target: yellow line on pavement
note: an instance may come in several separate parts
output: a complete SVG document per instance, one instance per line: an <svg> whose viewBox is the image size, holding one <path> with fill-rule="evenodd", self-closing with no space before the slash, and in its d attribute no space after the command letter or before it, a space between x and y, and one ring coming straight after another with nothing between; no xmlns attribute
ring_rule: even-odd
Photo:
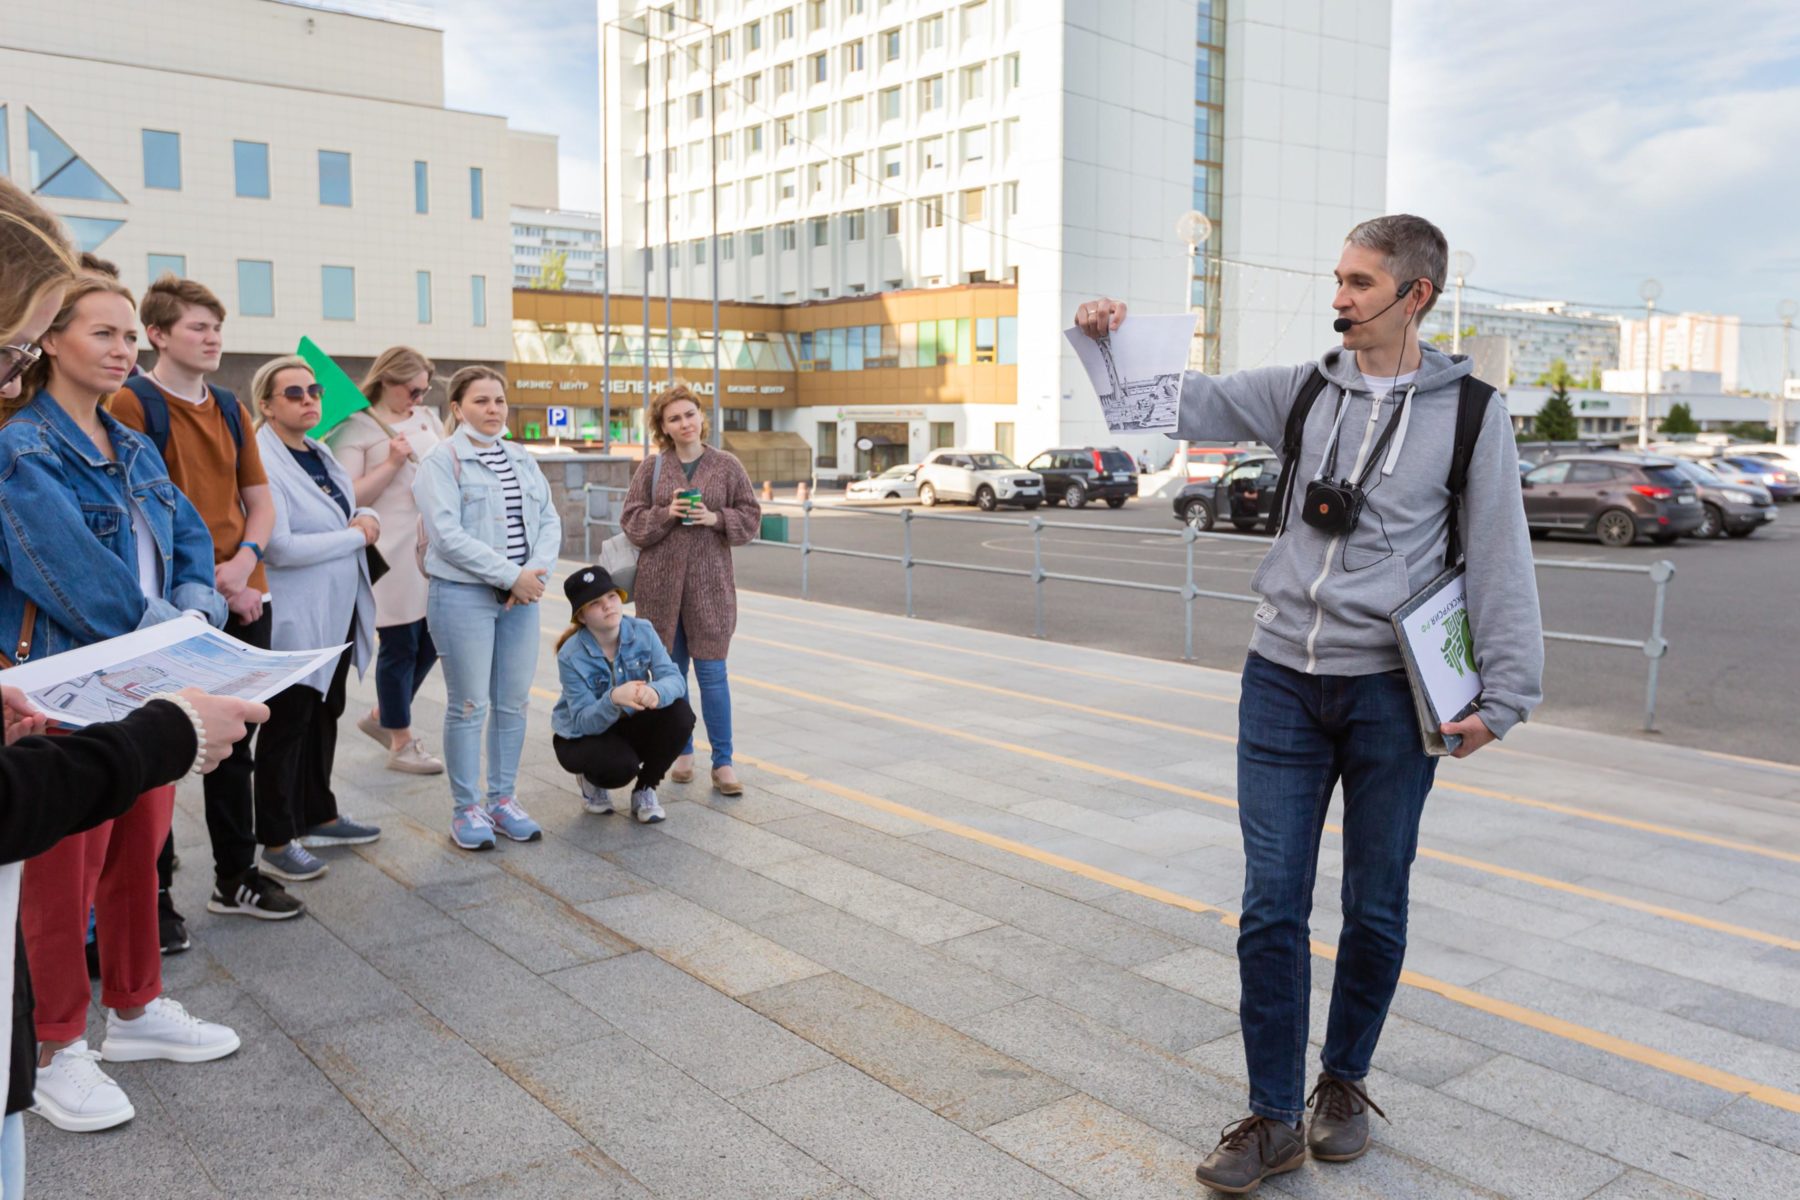
<svg viewBox="0 0 1800 1200"><path fill-rule="evenodd" d="M1401 983L1433 993L1458 1004L1728 1093L1747 1096L1785 1111L1800 1113L1799 1095L1566 1020L1499 999L1410 970L1402 970ZM888 814L1167 905L1199 914L1215 914L1227 925L1236 926L1237 914L1169 890L942 817L759 758L740 754L737 761ZM1328 960L1336 960L1336 947L1313 939L1312 953Z"/></svg>
<svg viewBox="0 0 1800 1200"><path fill-rule="evenodd" d="M896 714L737 674L732 679L738 684L968 742L1155 790L1233 809L1238 807L1235 800L1209 792L948 726ZM1799 940L1548 877L1420 846L1417 856L1437 861L1705 929L1790 950L1800 950ZM1341 837L1342 826L1328 823L1324 829Z"/></svg>
<svg viewBox="0 0 1800 1200"><path fill-rule="evenodd" d="M773 648L837 660L942 683L959 688L981 690L1014 699L1235 745L1236 737L1165 721L1048 698L1027 691L992 686L883 662L739 633L738 639ZM1643 821L1570 805L1439 779L1434 787L1642 832L1800 864L1800 854L1658 823ZM1763 760L1737 759L1753 765L1779 767ZM1116 684L1118 677L1079 671ZM1036 665L998 655L986 655L1022 665ZM958 655L978 652L956 649Z"/></svg>

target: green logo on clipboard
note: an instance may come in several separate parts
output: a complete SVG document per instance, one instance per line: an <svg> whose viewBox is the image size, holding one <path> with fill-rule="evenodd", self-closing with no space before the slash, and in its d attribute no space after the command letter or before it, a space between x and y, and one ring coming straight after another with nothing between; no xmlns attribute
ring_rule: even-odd
<svg viewBox="0 0 1800 1200"><path fill-rule="evenodd" d="M1445 624L1446 634L1442 649L1442 653L1446 663L1457 671L1459 677L1477 669L1473 654L1472 635L1467 609L1460 609L1447 619Z"/></svg>

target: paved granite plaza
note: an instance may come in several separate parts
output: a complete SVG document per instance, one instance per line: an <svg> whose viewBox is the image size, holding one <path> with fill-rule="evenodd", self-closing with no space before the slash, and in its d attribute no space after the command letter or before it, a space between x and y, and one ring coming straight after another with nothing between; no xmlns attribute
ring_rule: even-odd
<svg viewBox="0 0 1800 1200"><path fill-rule="evenodd" d="M665 824L587 815L548 745L560 601L548 605L520 799L547 829L544 842L470 855L449 845L446 783L391 774L351 723L373 686L354 688L338 769L343 809L385 827L378 844L329 853L330 875L296 887L311 915L277 926L207 915L210 863L196 786L183 788L175 831L186 863L176 883L195 948L166 962L169 994L243 1035L242 1051L217 1064L113 1066L139 1115L116 1132L71 1136L28 1118L30 1195L41 1197L649 1197L702 1200L1200 1197L1192 1166L1243 1107L1232 919L1242 884L1234 795L1235 676L1184 666L746 593L732 664L744 798L728 801L697 784L664 788ZM1411 951L1369 1088L1390 1116L1365 1159L1283 1175L1261 1194L1356 1200L1493 1196L1608 1200L1800 1195L1800 769L1549 727L1522 727L1500 747L1444 768L1427 810L1412 890ZM1313 928L1327 955L1338 931L1338 838L1325 835ZM1314 955L1314 1046L1322 1034L1330 958ZM442 719L441 678L420 698L425 731Z"/></svg>

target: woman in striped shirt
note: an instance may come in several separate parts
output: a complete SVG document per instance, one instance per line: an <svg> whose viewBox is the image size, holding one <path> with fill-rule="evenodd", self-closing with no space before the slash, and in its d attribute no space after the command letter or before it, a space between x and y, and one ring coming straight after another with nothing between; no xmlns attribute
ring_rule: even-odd
<svg viewBox="0 0 1800 1200"><path fill-rule="evenodd" d="M530 455L504 438L507 408L504 377L488 367L466 367L450 379L449 406L456 432L422 461L412 488L428 538L424 564L429 583L427 623L443 664L448 698L444 735L445 758L454 805L450 837L467 850L493 849L496 832L518 842L540 840L541 829L516 802L515 785L524 741L526 709L539 650L539 601L561 545L561 524L546 479ZM484 731L488 754L485 793L480 785Z"/></svg>

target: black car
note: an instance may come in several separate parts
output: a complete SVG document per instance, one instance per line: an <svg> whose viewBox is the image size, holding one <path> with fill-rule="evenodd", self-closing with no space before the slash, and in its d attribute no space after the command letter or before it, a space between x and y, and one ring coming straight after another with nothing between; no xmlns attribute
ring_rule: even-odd
<svg viewBox="0 0 1800 1200"><path fill-rule="evenodd" d="M1218 523L1228 521L1239 531L1258 529L1272 531L1275 524L1273 509L1280 470L1280 461L1274 455L1251 455L1238 462L1216 480L1189 483L1175 498L1173 507L1176 519L1189 523L1198 531L1211 531Z"/></svg>
<svg viewBox="0 0 1800 1200"><path fill-rule="evenodd" d="M1062 502L1072 509L1082 508L1091 499L1103 499L1110 508L1117 509L1138 493L1137 464L1128 453L1117 447L1078 447L1046 450L1026 464L1026 469L1037 473L1043 477L1045 498L1051 503Z"/></svg>

